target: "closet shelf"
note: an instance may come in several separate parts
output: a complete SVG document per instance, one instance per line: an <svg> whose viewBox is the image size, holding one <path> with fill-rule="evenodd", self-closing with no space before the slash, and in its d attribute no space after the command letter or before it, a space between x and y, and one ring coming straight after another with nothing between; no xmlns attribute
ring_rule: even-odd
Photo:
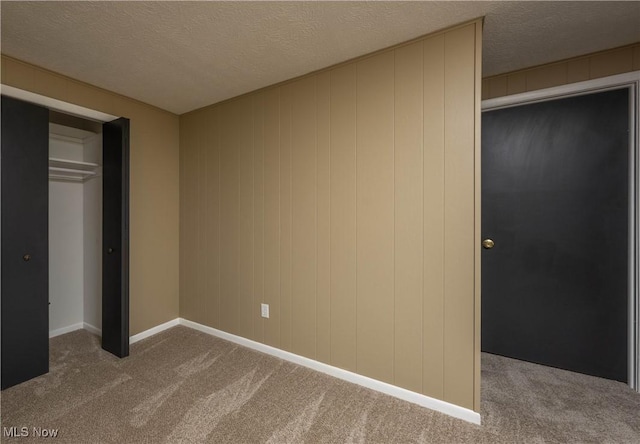
<svg viewBox="0 0 640 444"><path fill-rule="evenodd" d="M82 170L87 171L91 171L95 169L100 166L99 164L80 161L57 158L50 157L49 160L49 167L55 167L68 168Z"/></svg>
<svg viewBox="0 0 640 444"><path fill-rule="evenodd" d="M59 180L83 182L88 179L98 176L98 168L101 166L95 163L56 158L49 158L49 179Z"/></svg>

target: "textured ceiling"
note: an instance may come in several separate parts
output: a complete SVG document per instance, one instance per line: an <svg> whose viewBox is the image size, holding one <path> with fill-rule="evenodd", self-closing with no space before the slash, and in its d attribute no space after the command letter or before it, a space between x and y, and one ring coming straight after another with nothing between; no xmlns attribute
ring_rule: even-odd
<svg viewBox="0 0 640 444"><path fill-rule="evenodd" d="M1 1L1 51L7 55L125 95L179 114L319 69L477 17L485 16L483 63L483 76L505 72L640 41L640 2L456 2L114 2L13 2Z"/></svg>

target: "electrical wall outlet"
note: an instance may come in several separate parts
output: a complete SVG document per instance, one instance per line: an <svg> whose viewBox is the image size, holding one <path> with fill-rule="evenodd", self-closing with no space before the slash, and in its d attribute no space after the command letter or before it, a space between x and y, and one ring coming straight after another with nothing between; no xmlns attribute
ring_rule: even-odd
<svg viewBox="0 0 640 444"><path fill-rule="evenodd" d="M264 304L261 304L261 316L264 318L269 318L269 306L270 305L262 303Z"/></svg>

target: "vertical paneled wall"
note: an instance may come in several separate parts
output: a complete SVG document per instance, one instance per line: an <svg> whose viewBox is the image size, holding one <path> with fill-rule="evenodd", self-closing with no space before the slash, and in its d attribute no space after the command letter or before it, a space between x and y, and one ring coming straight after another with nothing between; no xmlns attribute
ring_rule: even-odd
<svg viewBox="0 0 640 444"><path fill-rule="evenodd" d="M181 116L181 279L180 313L182 317L469 408L478 408L475 310L479 310L475 282L476 169L479 86L479 21L233 100ZM270 304L270 319L260 317L260 303Z"/></svg>

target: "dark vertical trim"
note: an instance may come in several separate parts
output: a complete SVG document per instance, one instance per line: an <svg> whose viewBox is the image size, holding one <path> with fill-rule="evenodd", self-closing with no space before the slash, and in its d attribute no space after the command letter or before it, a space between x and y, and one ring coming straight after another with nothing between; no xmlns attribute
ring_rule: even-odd
<svg viewBox="0 0 640 444"><path fill-rule="evenodd" d="M120 357L124 357L129 355L129 344L130 330L129 326L130 312L129 299L130 277L130 123L129 119L122 118L117 120L122 122L122 192L121 196L122 216L121 222L122 232L122 238L121 242L122 254L121 258L122 262L121 270L122 276L121 292L122 296L121 317L122 321L121 334L121 349L124 351Z"/></svg>
<svg viewBox="0 0 640 444"><path fill-rule="evenodd" d="M102 309L102 348L119 357L129 356L129 231L130 157L130 122L125 117L103 124L103 286ZM112 256L115 252L117 256Z"/></svg>

